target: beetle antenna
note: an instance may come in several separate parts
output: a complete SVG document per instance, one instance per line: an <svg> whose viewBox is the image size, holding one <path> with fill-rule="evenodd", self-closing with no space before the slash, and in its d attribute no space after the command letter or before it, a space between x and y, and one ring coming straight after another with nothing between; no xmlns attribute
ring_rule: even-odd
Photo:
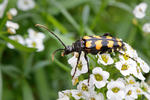
<svg viewBox="0 0 150 100"><path fill-rule="evenodd" d="M40 27L45 29L55 36L62 44L66 49L66 46L63 42L55 33L50 30L45 26L40 24L36 24L35 26Z"/></svg>
<svg viewBox="0 0 150 100"><path fill-rule="evenodd" d="M64 49L59 49L55 50L52 54L52 62L54 59L54 55L55 57L56 52L63 50L66 50Z"/></svg>

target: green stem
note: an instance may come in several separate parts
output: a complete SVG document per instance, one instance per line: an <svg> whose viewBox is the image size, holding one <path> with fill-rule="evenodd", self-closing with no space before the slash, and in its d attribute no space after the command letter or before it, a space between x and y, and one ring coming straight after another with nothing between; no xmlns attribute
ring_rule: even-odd
<svg viewBox="0 0 150 100"><path fill-rule="evenodd" d="M0 69L0 100L2 100L2 77L1 66Z"/></svg>
<svg viewBox="0 0 150 100"><path fill-rule="evenodd" d="M54 60L55 62L58 66L59 67L65 71L68 72L70 72L70 68L66 67L66 66L56 59Z"/></svg>

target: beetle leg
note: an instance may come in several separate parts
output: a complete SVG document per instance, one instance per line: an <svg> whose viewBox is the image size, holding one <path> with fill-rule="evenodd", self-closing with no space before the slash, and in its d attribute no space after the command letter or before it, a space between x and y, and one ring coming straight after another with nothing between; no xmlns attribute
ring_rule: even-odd
<svg viewBox="0 0 150 100"><path fill-rule="evenodd" d="M139 62L137 60L133 58L128 55L122 53L118 51L117 51L120 55L125 56L131 59L137 63Z"/></svg>
<svg viewBox="0 0 150 100"><path fill-rule="evenodd" d="M88 84L89 86L90 76L89 64L87 56L87 54L84 55L84 56L87 63L88 71Z"/></svg>
<svg viewBox="0 0 150 100"><path fill-rule="evenodd" d="M80 50L79 55L77 59L77 62L74 73L73 72L72 80L74 78L77 68L78 65L80 60L81 52Z"/></svg>

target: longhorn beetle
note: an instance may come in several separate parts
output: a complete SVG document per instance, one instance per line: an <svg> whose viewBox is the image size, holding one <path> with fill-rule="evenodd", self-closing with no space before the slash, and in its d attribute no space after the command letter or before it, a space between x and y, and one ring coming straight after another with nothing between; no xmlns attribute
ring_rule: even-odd
<svg viewBox="0 0 150 100"><path fill-rule="evenodd" d="M135 59L127 55L120 52L118 51L123 50L124 52L125 48L125 45L122 40L111 36L109 33L106 33L102 36L95 36L97 35L91 36L85 36L82 38L81 38L75 42L70 46L66 46L58 36L47 28L48 27L38 24L35 25L38 26L42 28L45 28L47 30L57 38L64 47L64 49L58 49L54 51L52 55L52 59L54 58L54 54L58 51L64 50L63 51L62 56L67 55L73 52L78 52L79 54L78 59L77 57L77 62L74 73L73 74L72 78L74 78L80 58L82 50L85 54L84 56L87 63L88 69L88 74L90 74L89 71L89 64L87 56L88 53L90 53L94 55L98 54L98 53L102 54L107 52L109 53L113 52L117 52L122 55L124 55L129 58L130 58L135 61L138 62ZM88 77L88 81L89 83L89 79Z"/></svg>

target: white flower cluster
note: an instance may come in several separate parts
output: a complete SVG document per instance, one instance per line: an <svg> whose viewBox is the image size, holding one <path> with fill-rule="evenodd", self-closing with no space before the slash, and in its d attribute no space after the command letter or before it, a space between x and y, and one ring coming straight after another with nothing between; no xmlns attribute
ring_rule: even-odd
<svg viewBox="0 0 150 100"><path fill-rule="evenodd" d="M28 35L29 37L25 39L20 35L15 33L18 33L16 32L19 28L19 24L15 22L11 21L13 20L13 17L17 16L18 10L17 12L16 8L12 8L8 10L7 13L7 17L8 19L6 23L7 31L7 32L11 34L12 35L8 37L12 40L18 41L17 42L28 47L35 48L36 48L38 52L42 51L44 50L44 46L43 41L45 37L45 35L43 33L34 31L33 29L29 28L28 31ZM31 9L34 8L35 4L34 0L18 0L17 5L20 10L26 11ZM4 0L2 4L0 4L0 18L2 18L6 5L7 7L8 0ZM7 46L12 49L16 48L12 45L13 44L8 43L7 42Z"/></svg>
<svg viewBox="0 0 150 100"><path fill-rule="evenodd" d="M34 8L35 7L35 3L34 0L18 0L17 5L18 9L23 10L21 11L26 11ZM0 18L3 18L3 15L6 8L9 0L3 0L3 1L0 5ZM8 16L9 14L13 14L7 18L10 19L11 19L12 16L16 16L17 14L16 9L14 8L12 9L8 12Z"/></svg>
<svg viewBox="0 0 150 100"><path fill-rule="evenodd" d="M144 2L141 3L134 8L133 13L135 17L139 19L143 19L146 15L146 11L148 7L148 4ZM145 33L150 33L150 22L146 23L142 26L144 27L142 28Z"/></svg>
<svg viewBox="0 0 150 100"><path fill-rule="evenodd" d="M26 45L27 47L36 48L38 52L43 51L44 50L44 46L43 41L45 37L45 35L43 33L34 31L34 30L30 28L29 30L28 28L29 37L25 39L20 35L17 35L9 36L10 39L14 40L23 45ZM13 49L15 47L11 44L9 43L7 44L9 48Z"/></svg>
<svg viewBox="0 0 150 100"><path fill-rule="evenodd" d="M73 85L77 85L77 89L75 90L67 90L60 92L59 93L59 98L58 100L86 100L102 100L106 99L111 100L124 100L122 99L129 100L133 100L139 98L137 97L144 95L148 100L150 97L150 87L144 82L145 78L142 73L148 73L150 69L148 65L139 57L138 56L137 52L130 46L126 43L125 44L124 42L126 51L120 51L120 53L115 53L107 54L109 53L102 54L98 54L96 55L96 59L97 67L90 67L90 72L89 83L86 75L88 72L88 68L87 63L84 57L84 53L82 51L81 56L81 57L78 64L75 76L72 80ZM68 60L68 62L72 67L71 75L73 75L77 63L78 53L75 53L73 57ZM108 71L109 67L113 67L114 69L120 71L115 74L119 74L121 75L116 78L118 79L113 79L111 75L113 75L113 70L109 70ZM136 80L134 79L137 78Z"/></svg>

